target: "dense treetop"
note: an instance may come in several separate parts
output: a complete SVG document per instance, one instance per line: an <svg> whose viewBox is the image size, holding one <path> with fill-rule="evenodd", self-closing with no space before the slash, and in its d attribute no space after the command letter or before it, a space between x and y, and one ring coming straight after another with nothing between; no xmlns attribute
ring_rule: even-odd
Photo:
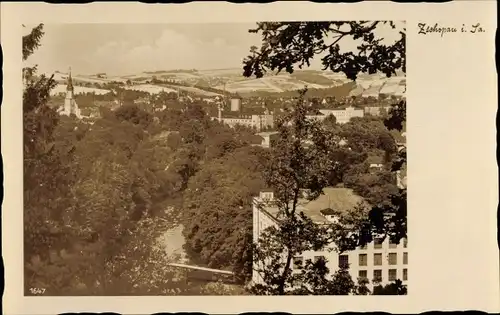
<svg viewBox="0 0 500 315"><path fill-rule="evenodd" d="M249 32L262 34L262 44L260 48L253 46L248 57L244 61L244 75L261 77L268 71L280 71L285 70L292 74L295 67L310 66L310 61L316 56L324 53L325 55L322 59L323 68L336 72L343 72L350 79L355 80L360 72L372 74L380 71L388 76L395 75L397 70L406 71L405 45L406 41L406 33L404 29L397 31L394 22L384 21L346 21L344 22L265 22L257 23L257 27ZM376 34L377 26L383 24L388 24L399 33L400 37L393 45L385 45L381 36ZM362 43L358 47L357 51L341 52L340 45L345 38L350 38L354 40L361 39Z"/></svg>

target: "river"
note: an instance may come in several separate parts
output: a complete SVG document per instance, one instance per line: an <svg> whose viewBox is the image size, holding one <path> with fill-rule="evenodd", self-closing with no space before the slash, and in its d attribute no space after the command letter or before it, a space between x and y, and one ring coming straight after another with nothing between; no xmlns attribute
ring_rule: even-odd
<svg viewBox="0 0 500 315"><path fill-rule="evenodd" d="M190 261L183 247L186 242L183 233L184 226L179 222L178 216L174 215L174 210L171 208L164 211L172 215L174 222L173 227L164 232L159 239L161 245L164 249L167 255L169 262L190 264ZM232 294L229 292L241 291L242 287L238 285L218 283L214 284L208 284L208 289L212 288L210 295L217 294ZM206 286L207 282L190 279L187 283L188 286L194 288L198 288L202 286ZM172 279L177 282L186 284L186 283L179 278L177 279Z"/></svg>

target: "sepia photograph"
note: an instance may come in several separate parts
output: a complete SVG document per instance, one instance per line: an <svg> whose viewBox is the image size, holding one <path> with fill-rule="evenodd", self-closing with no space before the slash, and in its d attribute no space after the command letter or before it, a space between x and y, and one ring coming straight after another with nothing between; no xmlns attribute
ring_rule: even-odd
<svg viewBox="0 0 500 315"><path fill-rule="evenodd" d="M375 20L303 21L257 21L250 23L123 24L23 24L22 50L23 104L23 260L24 296L323 295L412 295L408 282L407 187L406 94L406 21Z"/></svg>

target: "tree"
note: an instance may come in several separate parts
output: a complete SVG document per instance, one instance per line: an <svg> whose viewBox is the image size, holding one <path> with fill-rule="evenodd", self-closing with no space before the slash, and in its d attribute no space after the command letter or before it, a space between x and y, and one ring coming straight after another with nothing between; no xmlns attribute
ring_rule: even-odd
<svg viewBox="0 0 500 315"><path fill-rule="evenodd" d="M372 22L366 21L346 21L344 22L264 22L258 23L256 28L248 31L252 33L261 33L263 42L260 50L255 46L251 48L251 53L244 61L244 76L255 75L260 78L268 71L275 71L279 72L284 69L292 74L296 65L300 68L310 65L310 60L317 55L327 53L322 59L323 69L328 69L335 72L343 72L350 79L355 80L359 73L375 73L379 71L389 76L395 75L397 70L406 71L405 45L406 33L405 29L399 30L400 39L391 45L382 44L382 38L375 33L378 25L388 24L395 30L396 26L393 22L379 21ZM359 39L363 40L356 52L341 52L340 43L344 38Z"/></svg>
<svg viewBox="0 0 500 315"><path fill-rule="evenodd" d="M129 121L137 125L140 125L146 128L148 126L152 123L152 115L147 112L141 109L135 104L126 104L117 109L115 113L116 117L120 120Z"/></svg>
<svg viewBox="0 0 500 315"><path fill-rule="evenodd" d="M338 127L336 118L333 114L329 114L323 121L323 124L324 122L326 128L332 130L336 130L334 129Z"/></svg>
<svg viewBox="0 0 500 315"><path fill-rule="evenodd" d="M389 116L385 118L384 123L390 131L394 129L400 131L402 131L404 126L404 122L406 121L406 102L405 100L401 100L401 101L392 106L389 111Z"/></svg>
<svg viewBox="0 0 500 315"><path fill-rule="evenodd" d="M22 41L22 45L23 61L27 60L29 56L33 54L36 50L36 49L40 47L40 43L44 33L43 29L44 25L42 23L35 27L31 30L30 34L23 36Z"/></svg>
<svg viewBox="0 0 500 315"><path fill-rule="evenodd" d="M24 175L24 242L25 256L27 260L38 254L47 257L49 248L54 248L63 234L62 226L56 222L69 199L60 197L67 195L69 186L74 178L68 164L71 159L71 147L57 147L53 136L60 118L56 110L48 106L50 92L56 84L52 77L40 76L36 76L36 66L23 68L24 89L23 94L23 135L24 149L23 153ZM23 60L27 60L30 55L39 47L43 34L43 24L39 24L28 34L23 37Z"/></svg>
<svg viewBox="0 0 500 315"><path fill-rule="evenodd" d="M357 285L355 289L355 295L368 295L372 292L368 289L367 285L369 284L369 280L366 278L362 278L360 277L359 276Z"/></svg>
<svg viewBox="0 0 500 315"><path fill-rule="evenodd" d="M389 198L391 202L381 205L377 205L365 212L353 209L352 213L343 216L338 223L325 230L315 224L306 217L295 212L301 188L309 192L309 198L315 198L332 179L339 179L338 172L343 163L330 158L346 156L347 151L338 148L339 135L328 138L324 132L317 132L305 118L305 107L299 100L292 115L288 117L292 127L287 130L284 123L278 127L283 145L275 146L270 170L268 184L275 190L278 207L284 218L278 225L265 231L254 249L254 268L263 280L252 288L259 294L284 294L294 291L293 275L290 266L293 256L304 251L323 247L333 240L339 251L351 250L372 241L376 237L390 237L392 241L398 243L401 238L406 237L406 189L401 189ZM292 74L295 67L309 66L311 59L320 54L325 54L322 60L324 70L344 73L349 79L356 80L360 73L372 74L381 72L389 77L406 70L405 59L405 29L399 31L400 39L391 45L385 45L375 31L378 25L389 24L394 30L397 26L391 22L262 22L249 32L262 34L262 47L251 47L250 54L243 62L243 74L248 77L252 76L261 77L270 71L275 73L284 70ZM367 145L373 149L380 146L388 152L386 160L391 164L391 171L395 171L405 163L406 154L395 150L386 134L374 137L367 133L351 139L351 145L356 146L358 140L364 141L355 152L367 154L362 148ZM390 112L384 123L388 129L401 128L406 117L406 104L404 100ZM318 271L302 280L301 286L308 288L305 294L314 294L315 283L306 283L311 279L321 278L321 284L326 273ZM355 51L341 53L339 43L346 38L362 41ZM307 139L311 143L307 151L302 144ZM329 123L331 129L335 129L333 124ZM334 140L328 142L325 138ZM349 132L343 136L350 136Z"/></svg>
<svg viewBox="0 0 500 315"><path fill-rule="evenodd" d="M31 287L36 285L47 288L47 294L68 295L178 294L175 288L178 284L171 281L176 272L165 265L169 261L162 248L158 248L156 238L172 225L172 221L157 217L162 211L155 211L169 195L170 188L164 179L166 166L172 160L172 151L166 146L159 146L155 140L145 136L143 128L128 121L119 121L115 116L108 119L101 119L80 135L78 131L82 126L76 121L67 118L58 127L56 143L70 141L74 148L74 160L70 167L79 176L68 188L68 198L56 222L64 229L58 233L59 246L47 249L49 258L26 262L27 278ZM67 135L76 132L73 139ZM59 204L62 196L57 195Z"/></svg>
<svg viewBox="0 0 500 315"><path fill-rule="evenodd" d="M265 157L261 148L247 146L238 149L219 158L208 162L190 180L184 195L183 220L185 224L186 248L192 259L214 268L228 268L235 272L241 280L249 278L251 273L252 217L251 198L257 194L263 187L262 170Z"/></svg>
<svg viewBox="0 0 500 315"><path fill-rule="evenodd" d="M263 22L257 23L257 27L248 32L262 34L262 44L260 48L253 46L250 50L250 54L243 62L244 75L248 77L252 76L261 77L269 71L278 72L284 70L292 74L296 66L300 68L310 65L310 61L317 56L323 54L322 60L323 68L336 72L343 72L349 79L356 80L360 73L371 73L381 72L390 77L399 71L406 72L406 30L389 21L344 21L340 22ZM406 102L404 98L392 106L384 120L384 124L388 130L402 130L406 120ZM406 164L406 149L396 151L394 146L388 139L387 135L379 135L377 141L382 143L388 155L386 160L392 160L391 171L396 172ZM399 36L398 40L392 44L388 45L382 43L382 38L376 34L377 27L385 24L390 26ZM356 51L340 53L340 44L347 38L360 41ZM351 140L351 145L355 145L358 139L363 140L359 138ZM373 126L368 125L366 131ZM403 190L400 195L405 196ZM376 129L380 130L380 124ZM369 121L367 117L363 120Z"/></svg>
<svg viewBox="0 0 500 315"><path fill-rule="evenodd" d="M170 149L175 150L177 149L181 146L182 140L180 136L177 132L173 133L170 133L167 138L167 144Z"/></svg>
<svg viewBox="0 0 500 315"><path fill-rule="evenodd" d="M252 76L263 77L268 71L277 72L284 70L293 74L295 67L301 68L310 65L310 61L316 56L323 54L322 61L324 70L328 69L334 72L342 72L350 79L355 80L361 72L372 74L380 71L389 77L395 75L399 71L406 72L406 27L400 28L393 22L387 21L343 21L339 22L260 22L255 29L248 30L252 33L260 33L262 37L262 44L260 48L252 45L249 56L243 60L243 74L248 77ZM402 99L396 107L390 110L390 117L385 121L389 129L401 129L402 122L406 120L406 101ZM382 43L382 38L376 34L377 27L384 24L388 25L399 34L399 38L395 43L388 45ZM347 38L361 41L356 51L340 52L340 44Z"/></svg>
<svg viewBox="0 0 500 315"><path fill-rule="evenodd" d="M36 76L36 67L23 69L24 88L23 95L24 177L24 213L25 287L44 287L48 295L70 295L175 294L178 285L165 279L172 279L176 272L165 266L168 261L163 249L157 246L156 238L172 225L171 221L160 218L153 213L153 203L160 204L169 196L162 191L171 189L165 183L165 165L172 157L169 147L157 147L150 139L144 129L150 122L150 115L130 105L117 113L110 112L90 126L81 122L74 117L59 116L56 110L47 105L50 98L50 91L56 84L52 77ZM39 47L43 32L42 23L23 38L23 57L24 61Z"/></svg>
<svg viewBox="0 0 500 315"><path fill-rule="evenodd" d="M279 224L266 228L254 248L254 270L262 280L257 282L251 289L254 293L268 295L301 294L347 294L353 290L354 285L349 275L342 270L334 274L332 279L327 279L328 271L324 263L306 263L301 273L292 272L292 258L306 251L314 251L325 248L330 244L328 226L320 225L314 222L299 209L304 193L309 201L317 198L328 184L328 179L335 166L331 163L327 163L329 148L338 146L334 139L326 137L319 122L307 120L306 115L310 108L304 98L306 91L302 91L293 108L277 122L279 137L271 150L270 164L264 173L267 185L274 191L273 205L279 208Z"/></svg>
<svg viewBox="0 0 500 315"><path fill-rule="evenodd" d="M375 286L373 290L373 295L407 295L407 289L406 285L403 285L401 280L395 280L394 282L386 285L387 286L379 285Z"/></svg>

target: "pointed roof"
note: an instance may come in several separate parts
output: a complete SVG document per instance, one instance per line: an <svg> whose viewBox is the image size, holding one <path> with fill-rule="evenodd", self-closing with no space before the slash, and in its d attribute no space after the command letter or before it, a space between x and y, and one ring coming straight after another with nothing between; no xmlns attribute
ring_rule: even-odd
<svg viewBox="0 0 500 315"><path fill-rule="evenodd" d="M325 215L344 213L349 211L360 205L368 206L368 203L360 196L355 193L352 189L339 187L328 187L323 189L323 193L316 199L311 201L304 199L300 199L297 208L297 212L301 211L312 220L317 223L327 223L329 222ZM277 206L273 205L262 207L270 216L277 220L281 212Z"/></svg>
<svg viewBox="0 0 500 315"><path fill-rule="evenodd" d="M69 69L69 73L67 85L67 91L73 91L74 89L72 81L71 70L71 66Z"/></svg>

